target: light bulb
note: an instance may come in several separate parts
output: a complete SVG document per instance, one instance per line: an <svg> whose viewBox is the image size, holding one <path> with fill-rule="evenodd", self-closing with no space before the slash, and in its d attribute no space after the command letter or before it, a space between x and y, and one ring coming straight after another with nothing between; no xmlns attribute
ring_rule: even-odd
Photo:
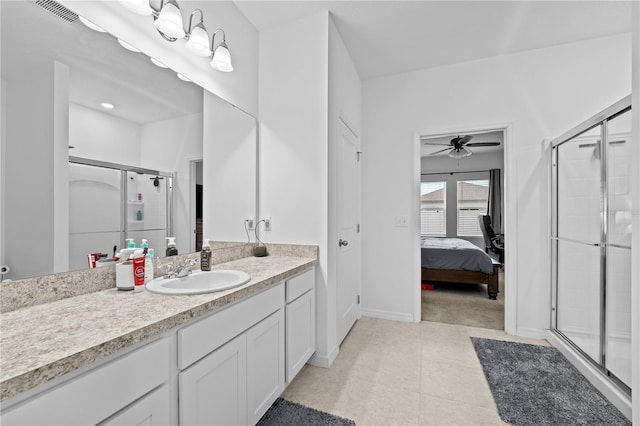
<svg viewBox="0 0 640 426"><path fill-rule="evenodd" d="M177 73L177 77L182 80L186 82L190 82L193 80L191 80L182 74L181 73Z"/></svg>
<svg viewBox="0 0 640 426"><path fill-rule="evenodd" d="M224 72L229 72L233 71L233 67L231 61L231 56L229 51L225 42L222 42L214 51L213 57L210 65L215 69Z"/></svg>
<svg viewBox="0 0 640 426"><path fill-rule="evenodd" d="M170 0L165 3L159 15L154 24L157 29L166 36L174 38L184 38L185 34L182 17L179 7L174 0Z"/></svg>
<svg viewBox="0 0 640 426"><path fill-rule="evenodd" d="M168 68L168 66L156 59L152 57L150 57L150 61L155 65L161 68Z"/></svg>
<svg viewBox="0 0 640 426"><path fill-rule="evenodd" d="M191 32L188 40L185 46L189 50L196 55L205 57L211 55L211 51L209 47L209 37L206 30L201 23L195 26Z"/></svg>
<svg viewBox="0 0 640 426"><path fill-rule="evenodd" d="M141 52L140 50L128 43L118 38L117 40L120 45L126 49L133 52L137 53Z"/></svg>
<svg viewBox="0 0 640 426"><path fill-rule="evenodd" d="M115 106L113 104L106 102L102 102L100 105L105 109L112 110L110 109L114 109Z"/></svg>
<svg viewBox="0 0 640 426"><path fill-rule="evenodd" d="M107 31L90 21L85 18L81 16L79 16L80 21L86 26L91 29L98 32L105 32Z"/></svg>

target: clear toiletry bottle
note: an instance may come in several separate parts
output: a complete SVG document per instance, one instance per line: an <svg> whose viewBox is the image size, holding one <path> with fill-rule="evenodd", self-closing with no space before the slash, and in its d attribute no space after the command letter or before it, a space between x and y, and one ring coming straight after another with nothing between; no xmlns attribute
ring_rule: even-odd
<svg viewBox="0 0 640 426"><path fill-rule="evenodd" d="M202 244L201 259L201 270L204 271L210 271L211 269L211 254L212 256L211 250L208 239L205 239L203 245Z"/></svg>
<svg viewBox="0 0 640 426"><path fill-rule="evenodd" d="M175 241L175 237L166 237L164 238L168 241L167 242L166 256L173 256L178 255L178 252Z"/></svg>

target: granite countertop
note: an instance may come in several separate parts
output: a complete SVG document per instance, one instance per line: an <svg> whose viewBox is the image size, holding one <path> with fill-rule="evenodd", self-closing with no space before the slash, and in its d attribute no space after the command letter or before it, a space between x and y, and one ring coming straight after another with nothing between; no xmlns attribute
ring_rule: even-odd
<svg viewBox="0 0 640 426"><path fill-rule="evenodd" d="M1 332L0 339L0 400L6 399L149 338L257 292L316 264L317 258L285 256L269 256L260 258L249 257L215 265L211 269L234 269L246 272L251 276L251 281L243 286L226 291L201 295L179 296L160 295L148 292L121 292L113 288L7 312L0 315Z"/></svg>

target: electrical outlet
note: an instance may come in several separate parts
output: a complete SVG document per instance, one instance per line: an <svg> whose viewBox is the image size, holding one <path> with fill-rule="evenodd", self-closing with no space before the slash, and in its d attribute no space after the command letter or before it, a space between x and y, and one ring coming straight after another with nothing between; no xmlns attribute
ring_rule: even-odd
<svg viewBox="0 0 640 426"><path fill-rule="evenodd" d="M249 217L245 219L245 223L248 230L254 230L255 226L254 219L250 217Z"/></svg>
<svg viewBox="0 0 640 426"><path fill-rule="evenodd" d="M266 231L270 231L272 230L271 226L272 226L271 222L271 218L269 217L267 217L263 219L264 221L264 230Z"/></svg>

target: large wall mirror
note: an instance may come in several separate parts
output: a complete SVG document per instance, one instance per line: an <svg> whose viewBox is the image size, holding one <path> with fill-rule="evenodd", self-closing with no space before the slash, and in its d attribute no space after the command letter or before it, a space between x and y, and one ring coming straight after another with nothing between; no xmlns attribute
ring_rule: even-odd
<svg viewBox="0 0 640 426"><path fill-rule="evenodd" d="M88 253L102 253L109 258L125 244L125 238L133 238L138 246L144 237L159 258L164 256L167 236L175 237L180 254L197 251L205 238L220 242L219 247L246 243L248 239L243 220L256 216L256 119L177 74L107 33L89 29L74 12L62 7L52 14L58 3L24 0L0 3L2 72L1 231L0 264L11 267L4 279L18 279L88 268Z"/></svg>

